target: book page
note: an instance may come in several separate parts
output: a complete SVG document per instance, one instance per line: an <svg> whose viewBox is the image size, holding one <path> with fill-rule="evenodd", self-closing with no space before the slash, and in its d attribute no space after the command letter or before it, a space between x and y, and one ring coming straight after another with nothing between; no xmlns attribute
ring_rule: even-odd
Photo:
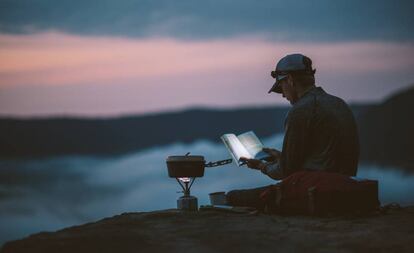
<svg viewBox="0 0 414 253"><path fill-rule="evenodd" d="M232 156L234 161L240 166L241 165L240 158L240 157L253 158L243 145L239 140L234 134L224 134L221 138L227 148L230 152Z"/></svg>
<svg viewBox="0 0 414 253"><path fill-rule="evenodd" d="M252 130L248 132L244 133L237 136L241 143L245 148L252 158L257 159L262 159L268 157L269 155L263 151L262 150L264 146L263 144L255 134Z"/></svg>

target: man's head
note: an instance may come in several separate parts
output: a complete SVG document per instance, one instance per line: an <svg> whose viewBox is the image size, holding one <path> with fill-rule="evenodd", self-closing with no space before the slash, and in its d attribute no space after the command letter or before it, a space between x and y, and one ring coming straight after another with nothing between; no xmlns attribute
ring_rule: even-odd
<svg viewBox="0 0 414 253"><path fill-rule="evenodd" d="M276 79L276 81L268 93L274 92L283 94L283 98L284 96L293 105L303 93L311 87L315 86L315 80L314 76L315 72L315 69L312 69L312 61L307 57L301 54L292 54L284 57L280 60L276 66L276 70L271 72L271 76Z"/></svg>

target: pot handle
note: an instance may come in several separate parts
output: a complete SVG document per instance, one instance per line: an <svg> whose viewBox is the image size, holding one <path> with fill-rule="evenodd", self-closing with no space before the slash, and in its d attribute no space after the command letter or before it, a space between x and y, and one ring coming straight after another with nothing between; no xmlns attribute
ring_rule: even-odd
<svg viewBox="0 0 414 253"><path fill-rule="evenodd" d="M205 166L206 167L215 167L225 165L231 163L232 163L233 159L227 159L225 160L221 160L213 162L206 163Z"/></svg>

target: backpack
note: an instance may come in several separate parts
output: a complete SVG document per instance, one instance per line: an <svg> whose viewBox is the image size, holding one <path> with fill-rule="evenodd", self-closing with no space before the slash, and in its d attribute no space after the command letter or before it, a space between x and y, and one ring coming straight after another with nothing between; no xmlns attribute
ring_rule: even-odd
<svg viewBox="0 0 414 253"><path fill-rule="evenodd" d="M289 176L276 185L272 185L260 195L261 199L265 202L265 211L285 215L299 214L312 215L343 214L358 214L371 212L379 209L380 203L378 199L378 181L365 179L360 179L336 173L317 171L300 171Z"/></svg>

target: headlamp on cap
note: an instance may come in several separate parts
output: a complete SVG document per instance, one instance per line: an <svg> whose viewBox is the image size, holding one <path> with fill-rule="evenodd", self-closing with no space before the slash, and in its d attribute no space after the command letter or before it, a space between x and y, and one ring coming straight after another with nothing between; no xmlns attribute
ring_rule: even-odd
<svg viewBox="0 0 414 253"><path fill-rule="evenodd" d="M285 76L289 74L288 72L276 71L271 71L271 76L276 79L280 76Z"/></svg>
<svg viewBox="0 0 414 253"><path fill-rule="evenodd" d="M290 74L309 74L313 75L316 71L315 69L312 69L312 61L307 57L301 54L292 54L284 57L278 62L276 66L276 70L271 71L271 76L276 79L276 81L268 93L274 92L279 93L283 93L280 85L280 81L287 77Z"/></svg>

